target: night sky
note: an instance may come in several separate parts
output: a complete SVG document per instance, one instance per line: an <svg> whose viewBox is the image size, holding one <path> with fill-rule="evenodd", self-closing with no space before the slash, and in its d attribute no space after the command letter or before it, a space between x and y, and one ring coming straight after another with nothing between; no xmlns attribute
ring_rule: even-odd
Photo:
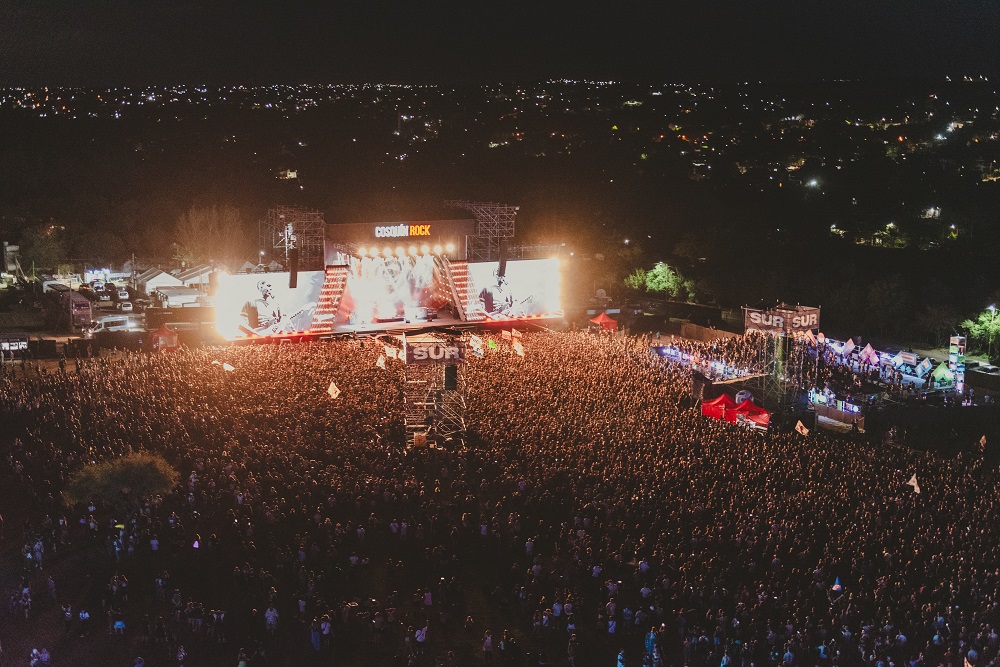
<svg viewBox="0 0 1000 667"><path fill-rule="evenodd" d="M485 0L407 2L282 0L199 1L189 0L5 0L0 7L0 85L90 85L159 83L388 82L475 82L559 77L647 81L817 80L827 78L901 78L1000 71L1000 4L994 0L872 0L800 1L739 0L574 2L537 0L498 3Z"/></svg>

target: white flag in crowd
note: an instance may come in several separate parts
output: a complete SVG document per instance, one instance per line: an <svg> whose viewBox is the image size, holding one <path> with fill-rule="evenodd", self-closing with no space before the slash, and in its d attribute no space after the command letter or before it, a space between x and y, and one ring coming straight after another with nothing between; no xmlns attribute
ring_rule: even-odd
<svg viewBox="0 0 1000 667"><path fill-rule="evenodd" d="M522 332L512 328L511 331L511 336L514 338L520 339L522 336Z"/></svg>
<svg viewBox="0 0 1000 667"><path fill-rule="evenodd" d="M481 349L483 346L483 342L481 338L474 334L471 334L469 340L470 345L474 349Z"/></svg>
<svg viewBox="0 0 1000 667"><path fill-rule="evenodd" d="M808 436L809 432L810 432L808 428L804 426L804 425L799 419L795 427L796 432L797 432L804 436Z"/></svg>
<svg viewBox="0 0 1000 667"><path fill-rule="evenodd" d="M519 339L518 340L513 341L513 349L519 356L524 357L524 351L523 346Z"/></svg>
<svg viewBox="0 0 1000 667"><path fill-rule="evenodd" d="M375 365L384 370L386 369L386 359L385 355L380 355Z"/></svg>
<svg viewBox="0 0 1000 667"><path fill-rule="evenodd" d="M385 345L384 350L384 356L388 358L397 359L397 354L396 349Z"/></svg>
<svg viewBox="0 0 1000 667"><path fill-rule="evenodd" d="M235 370L235 367L231 365L228 363L224 363L223 362L222 367L225 371L231 372Z"/></svg>
<svg viewBox="0 0 1000 667"><path fill-rule="evenodd" d="M333 399L337 399L341 394L341 390L336 386L335 382L331 381L328 389L328 393Z"/></svg>
<svg viewBox="0 0 1000 667"><path fill-rule="evenodd" d="M916 474L913 474L912 478L906 483L913 488L914 493L919 494L922 492L918 483Z"/></svg>
<svg viewBox="0 0 1000 667"><path fill-rule="evenodd" d="M843 352L844 356L850 355L853 350L854 350L856 346L851 337L844 345Z"/></svg>
<svg viewBox="0 0 1000 667"><path fill-rule="evenodd" d="M511 331L505 330L504 329L501 333L503 339L506 340L512 340L512 335Z"/></svg>
<svg viewBox="0 0 1000 667"><path fill-rule="evenodd" d="M213 365L217 365L215 366L221 365L221 362L217 360L213 360L211 363Z"/></svg>

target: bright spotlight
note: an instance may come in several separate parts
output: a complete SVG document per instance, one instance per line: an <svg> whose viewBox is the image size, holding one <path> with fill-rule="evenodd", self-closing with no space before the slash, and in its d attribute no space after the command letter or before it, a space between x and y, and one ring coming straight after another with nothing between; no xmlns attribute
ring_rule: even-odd
<svg viewBox="0 0 1000 667"><path fill-rule="evenodd" d="M392 252L391 248L387 247L386 246L383 250L383 256L387 258L392 256Z"/></svg>
<svg viewBox="0 0 1000 667"><path fill-rule="evenodd" d="M421 254L428 254L430 250L429 246L425 244L421 248Z"/></svg>
<svg viewBox="0 0 1000 667"><path fill-rule="evenodd" d="M408 250L410 255L412 256L416 256L417 254L417 248L414 246L410 246Z"/></svg>
<svg viewBox="0 0 1000 667"><path fill-rule="evenodd" d="M397 247L395 253L397 257L402 257L405 253L404 249L402 246L398 246L400 247Z"/></svg>
<svg viewBox="0 0 1000 667"><path fill-rule="evenodd" d="M445 247L446 251L450 253L454 251L455 247L456 246L452 243L448 243Z"/></svg>
<svg viewBox="0 0 1000 667"><path fill-rule="evenodd" d="M434 253L439 254L442 252L442 246L440 245L435 245L434 248Z"/></svg>
<svg viewBox="0 0 1000 667"><path fill-rule="evenodd" d="M366 256L368 250L364 247L360 247L357 251L357 255L362 258Z"/></svg>

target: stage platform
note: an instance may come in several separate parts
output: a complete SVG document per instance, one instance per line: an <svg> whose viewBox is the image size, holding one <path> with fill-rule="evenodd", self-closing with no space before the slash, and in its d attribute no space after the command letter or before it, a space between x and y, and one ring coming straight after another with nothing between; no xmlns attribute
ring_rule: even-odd
<svg viewBox="0 0 1000 667"><path fill-rule="evenodd" d="M378 322L380 323L344 324L334 325L332 331L333 336L353 335L358 336L375 336L387 333L418 333L438 329L467 330L481 328L482 322L467 322L454 318L443 317L428 321L416 321L410 322L400 321Z"/></svg>

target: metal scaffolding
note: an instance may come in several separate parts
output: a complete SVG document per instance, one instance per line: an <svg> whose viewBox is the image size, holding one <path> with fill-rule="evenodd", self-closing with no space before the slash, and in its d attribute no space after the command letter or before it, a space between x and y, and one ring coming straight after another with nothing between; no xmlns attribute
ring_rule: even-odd
<svg viewBox="0 0 1000 667"><path fill-rule="evenodd" d="M406 439L408 447L434 444L440 447L449 442L461 444L465 440L466 386L464 364L457 364L457 388L453 390L445 389L445 364L406 364L404 372L404 382L403 391L405 418Z"/></svg>
<svg viewBox="0 0 1000 667"><path fill-rule="evenodd" d="M325 229L323 213L318 210L288 206L279 206L269 210L266 218L260 222L259 231L262 249L269 248L276 259L283 258L283 264L288 268L291 249L298 248L299 253L299 270L322 270L325 262L324 251Z"/></svg>
<svg viewBox="0 0 1000 667"><path fill-rule="evenodd" d="M476 235L469 238L469 261L499 261L500 255L501 239L509 239L514 237L515 227L515 217L520 207L490 202L477 202L461 200L449 200L444 202L445 206L463 209L473 214L477 223Z"/></svg>

